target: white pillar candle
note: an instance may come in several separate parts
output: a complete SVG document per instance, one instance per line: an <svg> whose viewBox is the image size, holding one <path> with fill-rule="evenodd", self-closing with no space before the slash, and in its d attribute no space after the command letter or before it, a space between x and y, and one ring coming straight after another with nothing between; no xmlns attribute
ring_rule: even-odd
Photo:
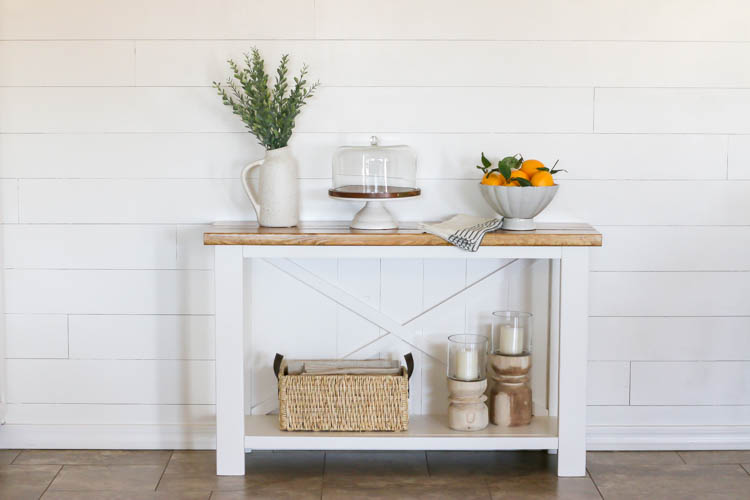
<svg viewBox="0 0 750 500"><path fill-rule="evenodd" d="M478 379L480 374L479 359L479 351L463 349L456 351L455 356L456 356L455 363L455 377L460 380L464 380L469 381Z"/></svg>
<svg viewBox="0 0 750 500"><path fill-rule="evenodd" d="M518 355L523 354L524 348L524 329L521 327L515 327L506 325L500 326L500 341L498 346L500 354L507 355Z"/></svg>

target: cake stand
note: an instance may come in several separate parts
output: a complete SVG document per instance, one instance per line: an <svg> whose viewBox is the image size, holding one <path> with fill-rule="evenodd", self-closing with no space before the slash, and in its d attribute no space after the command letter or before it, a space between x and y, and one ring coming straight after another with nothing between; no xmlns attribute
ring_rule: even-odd
<svg viewBox="0 0 750 500"><path fill-rule="evenodd" d="M329 189L328 194L332 198L348 201L360 202L365 201L365 205L354 217L350 225L352 229L377 230L398 229L398 223L385 205L386 202L415 198L421 195L421 189L413 187L383 186L344 185L336 188Z"/></svg>

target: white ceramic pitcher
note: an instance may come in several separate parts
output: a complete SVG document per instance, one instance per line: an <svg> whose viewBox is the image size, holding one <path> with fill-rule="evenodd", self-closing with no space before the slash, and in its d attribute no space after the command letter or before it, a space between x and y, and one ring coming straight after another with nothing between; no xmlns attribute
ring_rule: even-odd
<svg viewBox="0 0 750 500"><path fill-rule="evenodd" d="M270 227L289 227L297 225L299 217L299 201L297 173L297 163L287 147L267 151L264 159L251 163L244 168L241 175L242 184L255 210L260 225ZM259 168L259 179L257 192L255 192L250 184L250 175L253 168Z"/></svg>

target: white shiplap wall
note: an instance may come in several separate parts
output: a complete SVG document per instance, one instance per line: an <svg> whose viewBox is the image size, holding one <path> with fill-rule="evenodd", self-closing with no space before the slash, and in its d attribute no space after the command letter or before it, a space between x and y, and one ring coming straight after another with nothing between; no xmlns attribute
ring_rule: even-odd
<svg viewBox="0 0 750 500"><path fill-rule="evenodd" d="M226 61L256 44L271 63L288 50L297 66L305 60L324 86L299 119L293 146L300 165L303 219L347 219L355 207L326 198L331 154L338 145L364 142L374 132L386 143L406 143L418 150L423 198L393 207L404 219L433 219L459 212L489 213L476 192L476 155L483 150L495 157L520 152L549 162L559 158L570 173L560 177L563 190L544 216L549 220L580 219L597 225L605 234L605 248L592 252L589 422L595 446L628 446L628 438L660 426L690 426L690 433L710 433L710 426L741 426L750 424L750 112L750 7L742 0L497 1L183 0L0 0L0 220L2 226L8 424L134 424L150 426L210 423L213 410L212 252L201 246L202 224L216 220L248 218L252 212L237 180L240 168L263 153L208 86L227 75ZM253 284L265 291L253 297L253 362L250 407L273 397L267 355L276 350L302 355L345 354L382 333L265 264L253 267ZM394 317L406 319L498 267L502 262L341 261L299 263ZM548 268L539 263L508 268L419 323L414 335L428 353L440 355L445 331L486 329L488 310L513 305L543 309L537 298ZM153 439L72 436L69 442L35 428L33 441L4 441L21 445L205 446L208 441L156 430ZM442 368L425 354L411 404L416 412L443 410ZM372 352L400 352L404 345L381 342ZM297 332L284 341L279 330Z"/></svg>

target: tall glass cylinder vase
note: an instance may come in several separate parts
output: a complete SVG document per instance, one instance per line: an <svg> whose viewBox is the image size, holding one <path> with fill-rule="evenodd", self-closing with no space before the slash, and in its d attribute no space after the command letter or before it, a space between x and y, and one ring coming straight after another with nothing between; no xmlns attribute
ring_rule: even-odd
<svg viewBox="0 0 750 500"><path fill-rule="evenodd" d="M490 420L497 425L508 427L528 425L532 418L532 395L530 381L531 355L532 315L526 312L510 311L497 311L492 314L493 321L492 332L492 351L490 358L492 382L489 401L490 411Z"/></svg>

